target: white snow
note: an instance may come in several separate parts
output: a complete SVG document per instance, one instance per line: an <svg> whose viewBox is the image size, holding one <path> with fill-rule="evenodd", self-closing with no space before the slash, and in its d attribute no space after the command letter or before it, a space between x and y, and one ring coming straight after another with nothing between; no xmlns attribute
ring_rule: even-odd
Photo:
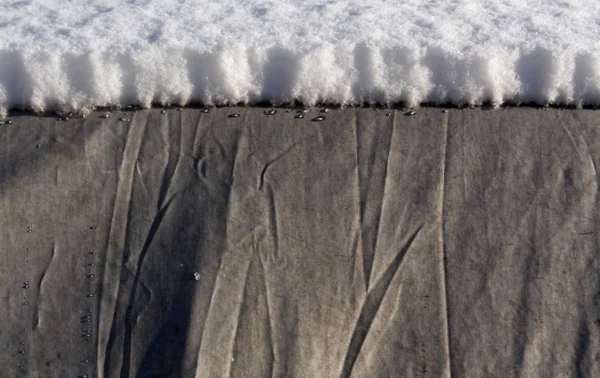
<svg viewBox="0 0 600 378"><path fill-rule="evenodd" d="M424 102L466 104L528 102L600 106L600 2L575 0L247 0L23 0L0 3L0 112L16 106L36 110L82 110L100 106L202 103L206 105L243 103L297 101L310 105L320 102L346 104L403 102L411 106Z"/></svg>

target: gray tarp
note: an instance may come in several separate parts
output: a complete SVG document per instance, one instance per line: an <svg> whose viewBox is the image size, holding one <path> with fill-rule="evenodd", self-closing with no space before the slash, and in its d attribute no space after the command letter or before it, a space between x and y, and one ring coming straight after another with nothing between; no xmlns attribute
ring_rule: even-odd
<svg viewBox="0 0 600 378"><path fill-rule="evenodd" d="M332 111L324 122L310 122L317 109L301 120L282 110L268 118L261 109L226 108L204 113L195 109L130 112L131 123L119 121L120 113L104 120L94 114L83 120L60 121L50 117L18 116L0 127L0 364L3 376L72 377L85 374L102 377L413 377L499 377L600 376L600 273L598 177L596 167L600 161L600 118L595 111L564 111L553 109L454 110L420 109L415 117L363 109ZM241 117L226 117L237 110Z"/></svg>

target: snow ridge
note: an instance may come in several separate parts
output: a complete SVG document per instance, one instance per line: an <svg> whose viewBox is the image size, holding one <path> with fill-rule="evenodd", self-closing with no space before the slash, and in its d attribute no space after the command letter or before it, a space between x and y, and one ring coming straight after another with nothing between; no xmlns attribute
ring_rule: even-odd
<svg viewBox="0 0 600 378"><path fill-rule="evenodd" d="M424 102L480 105L488 102L497 106L505 102L576 105L600 105L600 6L579 0L563 1L539 0L525 3L521 1L447 0L328 0L233 1L153 0L123 2L119 0L32 0L0 4L0 113L12 108L25 108L37 111L77 111L107 106L139 105L146 108L153 104L180 105L195 103L210 105L267 102L279 103L295 101L310 105L325 103L344 105L371 103L404 103L411 107Z"/></svg>

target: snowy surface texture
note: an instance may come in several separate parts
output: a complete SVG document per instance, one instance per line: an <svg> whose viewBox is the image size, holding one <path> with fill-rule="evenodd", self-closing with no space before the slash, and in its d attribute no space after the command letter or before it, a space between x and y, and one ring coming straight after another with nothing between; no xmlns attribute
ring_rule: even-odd
<svg viewBox="0 0 600 378"><path fill-rule="evenodd" d="M306 0L128 0L26 0L0 3L0 108L22 107L37 110L81 110L98 106L202 103L208 105L241 103L297 101L310 105L320 102L340 104L387 103L401 102L411 105L426 102L464 104L527 102L585 105L600 105L600 2L579 0Z"/></svg>

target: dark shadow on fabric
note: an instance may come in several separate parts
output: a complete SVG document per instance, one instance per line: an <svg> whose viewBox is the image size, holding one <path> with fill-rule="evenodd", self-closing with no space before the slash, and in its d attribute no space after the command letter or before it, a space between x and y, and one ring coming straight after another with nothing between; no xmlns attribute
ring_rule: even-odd
<svg viewBox="0 0 600 378"><path fill-rule="evenodd" d="M187 338L191 336L192 307L199 306L204 312L196 315L194 320L205 319L210 303L195 303L195 295L200 284L206 292L214 290L225 245L226 216L232 189L231 185L239 135L234 130L233 134L223 137L229 141L225 151L219 138L213 135L202 135L196 151L191 154L196 159L206 159L209 166L202 180L192 177L199 172L192 170L186 171L185 176L177 179L187 181L188 185L172 202L170 213L175 215L163 220L158 215L153 225L164 229L160 231L173 241L168 248L174 251L181 251L182 257L190 266L184 268L172 294L173 298L165 316L164 325L148 347L137 369L137 378L156 377L177 377L188 376L190 372L184 371L183 360L187 345ZM171 253L151 256L155 264L171 264L174 257ZM136 323L131 311L126 321L130 330ZM133 361L129 361L127 370L124 363L121 376L127 378ZM194 268L201 272L202 280L198 282L193 279ZM125 358L129 358L131 345L124 345ZM165 193L170 185L163 182L161 192ZM194 329L194 335L202 334L202 329ZM131 342L131 331L124 342ZM171 143L178 143L180 138L173 138ZM225 134L230 132L224 129L219 134ZM169 178L173 173L166 173L164 177ZM135 294L131 295L131 302L135 301ZM163 193L160 198L168 201ZM154 228L149 235L158 231Z"/></svg>

